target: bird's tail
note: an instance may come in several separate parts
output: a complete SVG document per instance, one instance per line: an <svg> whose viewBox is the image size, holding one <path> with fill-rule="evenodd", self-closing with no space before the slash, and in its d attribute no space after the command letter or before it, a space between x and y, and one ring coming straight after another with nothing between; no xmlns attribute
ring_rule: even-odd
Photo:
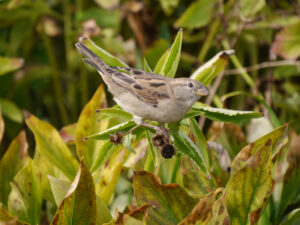
<svg viewBox="0 0 300 225"><path fill-rule="evenodd" d="M95 68L96 69L103 74L103 69L105 69L109 67L106 63L102 60L93 52L86 46L82 43L81 42L77 42L75 45L78 50L79 51L85 56L88 58L83 58L83 61L88 64Z"/></svg>

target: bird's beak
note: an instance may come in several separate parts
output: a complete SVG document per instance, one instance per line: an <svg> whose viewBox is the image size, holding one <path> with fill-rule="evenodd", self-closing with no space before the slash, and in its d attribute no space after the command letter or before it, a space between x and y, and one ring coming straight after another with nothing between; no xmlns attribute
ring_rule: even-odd
<svg viewBox="0 0 300 225"><path fill-rule="evenodd" d="M205 87L203 85L203 87L197 90L196 89L196 94L199 96L206 96L210 94L209 90Z"/></svg>

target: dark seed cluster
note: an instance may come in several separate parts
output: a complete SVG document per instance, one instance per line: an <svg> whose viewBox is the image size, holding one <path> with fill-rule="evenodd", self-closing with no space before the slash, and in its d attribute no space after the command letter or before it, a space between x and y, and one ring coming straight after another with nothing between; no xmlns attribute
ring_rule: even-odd
<svg viewBox="0 0 300 225"><path fill-rule="evenodd" d="M110 142L111 142L115 145L122 144L123 142L123 136L121 132L115 132L114 134L110 134Z"/></svg>
<svg viewBox="0 0 300 225"><path fill-rule="evenodd" d="M152 138L152 142L154 146L158 148L160 151L162 156L166 159L172 158L175 154L175 150L173 146L167 142L167 141L164 135L159 134L161 133L156 133L156 135Z"/></svg>

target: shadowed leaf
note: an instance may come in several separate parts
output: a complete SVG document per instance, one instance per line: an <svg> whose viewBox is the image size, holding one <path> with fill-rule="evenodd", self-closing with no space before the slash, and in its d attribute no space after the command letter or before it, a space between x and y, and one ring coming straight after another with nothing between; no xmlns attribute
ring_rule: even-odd
<svg viewBox="0 0 300 225"><path fill-rule="evenodd" d="M26 117L25 121L27 125L34 135L38 151L48 160L55 166L61 170L69 179L73 179L75 177L77 168L78 168L78 163L66 145L62 140L58 132L53 126L46 122L40 120L36 117L30 114L26 113Z"/></svg>
<svg viewBox="0 0 300 225"><path fill-rule="evenodd" d="M3 136L3 135L5 128L5 124L2 116L1 107L0 108L0 143L1 143Z"/></svg>
<svg viewBox="0 0 300 225"><path fill-rule="evenodd" d="M2 115L5 116L11 120L18 123L22 123L23 121L23 116L22 112L18 106L13 102L9 100L4 99L0 99L0 104L2 112Z"/></svg>
<svg viewBox="0 0 300 225"><path fill-rule="evenodd" d="M96 199L95 188L94 184L93 179L86 166L81 161L80 167L75 178L68 191L67 196L61 203L50 225L73 225L77 224L92 225L96 223L97 213Z"/></svg>
<svg viewBox="0 0 300 225"><path fill-rule="evenodd" d="M10 182L12 181L15 176L20 170L27 162L29 158L28 153L27 155L28 144L26 138L26 136L25 131L21 131L19 135L13 140L8 149L3 156L0 161L0 202L1 202L6 205L7 203L8 196L11 190Z"/></svg>
<svg viewBox="0 0 300 225"><path fill-rule="evenodd" d="M133 181L135 194L138 206L142 206L146 204L150 205L147 218L146 217L147 224L155 225L168 224L168 225L177 224L188 215L196 203L196 200L187 194L185 190L176 184L162 185L158 177L153 174L149 173L145 171L135 172Z"/></svg>
<svg viewBox="0 0 300 225"><path fill-rule="evenodd" d="M29 224L19 220L16 218L12 216L4 209L0 207L0 224L7 225L29 225Z"/></svg>
<svg viewBox="0 0 300 225"><path fill-rule="evenodd" d="M108 121L100 121L100 113L95 111L106 106L106 97L103 85L100 85L91 99L85 106L80 115L77 124L75 135L76 150L78 157L84 161L85 165L89 168L92 166L94 159L94 155L102 144L98 141L84 141L85 137L96 132L102 131L106 129L108 125Z"/></svg>

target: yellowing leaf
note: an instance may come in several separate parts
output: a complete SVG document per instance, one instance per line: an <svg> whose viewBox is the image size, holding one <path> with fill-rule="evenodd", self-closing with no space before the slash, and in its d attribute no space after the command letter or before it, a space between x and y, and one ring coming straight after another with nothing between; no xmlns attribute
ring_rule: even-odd
<svg viewBox="0 0 300 225"><path fill-rule="evenodd" d="M0 56L0 76L10 72L12 72L22 67L24 63L24 59L20 58L12 58L4 57Z"/></svg>
<svg viewBox="0 0 300 225"><path fill-rule="evenodd" d="M71 185L72 184L68 181L67 181L53 177L49 175L48 176L48 177L53 195L56 205L59 206L60 204L66 196L67 193Z"/></svg>
<svg viewBox="0 0 300 225"><path fill-rule="evenodd" d="M226 50L220 52L207 62L198 68L189 78L194 79L199 81L206 85L210 84L215 77L221 72L224 70L227 65L229 57L229 56L234 54L234 50Z"/></svg>
<svg viewBox="0 0 300 225"><path fill-rule="evenodd" d="M29 224L19 220L15 217L11 216L6 210L0 207L0 224L7 225L5 224L9 225L7 224L16 225L29 225Z"/></svg>
<svg viewBox="0 0 300 225"><path fill-rule="evenodd" d="M8 149L3 156L0 161L0 202L1 202L6 205L7 203L8 196L11 190L10 182L12 182L12 181L15 176L19 171L27 162L29 158L28 153L27 155L28 144L26 138L26 136L25 131L21 131L19 135L13 140Z"/></svg>
<svg viewBox="0 0 300 225"><path fill-rule="evenodd" d="M265 145L270 139L271 141L271 148L273 149L273 153L276 154L282 147L286 142L287 140L287 125L284 125L260 138L254 142L244 147L235 158L232 163L231 166L231 174L233 174L237 171L242 168L249 158Z"/></svg>
<svg viewBox="0 0 300 225"><path fill-rule="evenodd" d="M135 172L133 181L136 200L139 207L149 203L150 206L146 220L147 224L155 225L168 224L168 225L177 224L188 215L196 203L196 200L187 194L185 190L178 185L174 184L162 185L158 177L153 174L144 171Z"/></svg>
<svg viewBox="0 0 300 225"><path fill-rule="evenodd" d="M21 220L27 222L31 224L39 224L41 215L42 204L44 188L44 183L40 172L38 168L34 164L34 162L30 159L26 166L16 175L11 184L12 190L9 196L8 201L8 209L13 215L17 217Z"/></svg>
<svg viewBox="0 0 300 225"><path fill-rule="evenodd" d="M96 223L97 213L96 199L95 188L94 184L93 179L87 167L81 161L80 167L74 180L67 194L67 196L61 203L50 225L72 225L76 224L93 225Z"/></svg>
<svg viewBox="0 0 300 225"><path fill-rule="evenodd" d="M30 130L32 131L35 137L37 148L41 155L42 155L55 166L63 172L69 179L73 179L75 177L77 168L78 168L78 163L66 145L62 140L58 132L53 126L46 122L40 120L36 117L30 114L26 113L26 117L25 121Z"/></svg>
<svg viewBox="0 0 300 225"><path fill-rule="evenodd" d="M97 151L100 147L101 143L98 141L84 141L85 137L96 132L102 131L106 129L109 121L100 121L100 113L95 111L106 106L106 98L104 89L103 85L99 86L91 100L86 104L79 117L77 124L75 136L76 149L78 157L84 161L85 164L89 169L92 165L95 157L94 156Z"/></svg>
<svg viewBox="0 0 300 225"><path fill-rule="evenodd" d="M272 152L272 141L268 140L262 147L251 156L245 164L243 168L240 169L232 175L227 184L225 189L226 195L226 204L228 212L230 216L232 225L245 225L249 223L248 220L249 216L254 212L260 209L263 206L266 196L267 198L272 190L272 162L271 158Z"/></svg>

